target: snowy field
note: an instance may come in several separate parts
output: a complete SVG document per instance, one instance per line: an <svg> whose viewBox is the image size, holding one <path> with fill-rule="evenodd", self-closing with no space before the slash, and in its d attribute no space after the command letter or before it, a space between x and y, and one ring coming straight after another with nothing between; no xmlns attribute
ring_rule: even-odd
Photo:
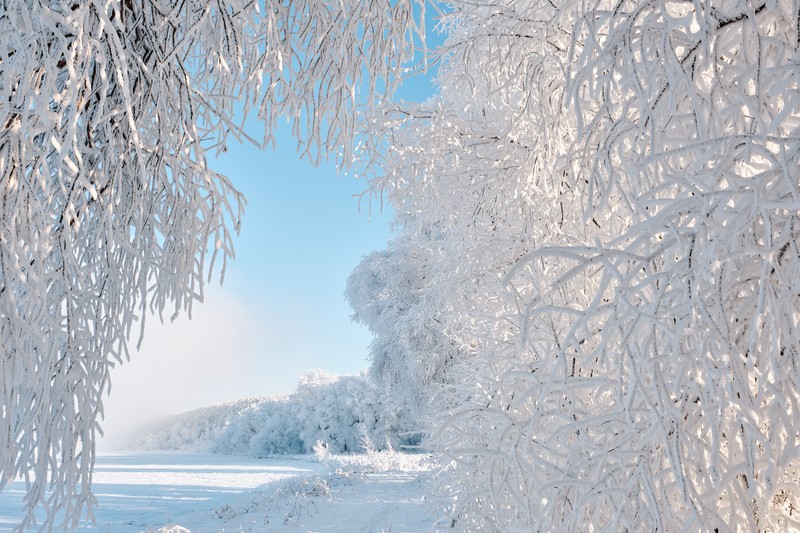
<svg viewBox="0 0 800 533"><path fill-rule="evenodd" d="M98 501L95 525L83 524L76 530L115 533L151 532L177 533L256 532L280 531L289 533L319 531L332 532L419 532L432 530L434 521L423 500L423 483L428 470L423 456L394 453L376 453L359 456L334 456L318 458L313 455L260 459L212 454L139 452L123 454L106 454L99 456L94 476L94 488ZM18 481L11 484L0 495L0 531L11 531L21 517L24 484Z"/></svg>

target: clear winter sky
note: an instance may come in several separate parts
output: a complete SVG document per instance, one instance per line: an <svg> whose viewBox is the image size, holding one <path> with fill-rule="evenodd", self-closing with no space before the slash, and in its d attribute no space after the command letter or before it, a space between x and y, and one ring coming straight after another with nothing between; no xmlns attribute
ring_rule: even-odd
<svg viewBox="0 0 800 533"><path fill-rule="evenodd" d="M105 399L105 438L100 444L100 449L118 447L130 432L153 418L247 397L291 393L301 375L316 367L337 374L354 374L368 368L369 331L350 320L351 311L343 295L347 278L362 256L384 248L392 236L389 227L390 213L360 202L352 196L361 193L368 184L337 172L332 162L317 167L299 157L287 126L280 134L276 149L229 143L229 151L211 165L231 179L248 201L240 235L236 241L236 261L229 263L223 286L216 281L207 286L206 302L195 306L191 322L184 316L163 326L149 317L141 350L132 349L131 361L113 370L111 395ZM429 79L416 79L404 85L401 95L407 100L422 101L433 92Z"/></svg>

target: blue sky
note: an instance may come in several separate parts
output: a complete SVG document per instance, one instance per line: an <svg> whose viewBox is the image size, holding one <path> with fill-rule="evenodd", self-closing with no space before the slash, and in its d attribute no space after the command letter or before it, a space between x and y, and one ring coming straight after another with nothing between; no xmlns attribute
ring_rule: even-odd
<svg viewBox="0 0 800 533"><path fill-rule="evenodd" d="M338 173L333 163L316 167L296 155L294 141L283 131L275 150L243 145L233 146L213 166L227 175L248 200L240 235L236 240L236 260L228 264L225 282L221 287L215 279L207 288L206 301L194 308L192 321L184 317L163 326L154 319L148 319L142 350L132 352L132 361L113 370L111 396L106 400L108 441L114 441L125 430L152 417L245 397L290 393L301 375L316 367L338 374L356 373L367 368L370 333L350 319L351 311L343 296L347 277L363 255L384 248L391 235L389 227L390 213L363 205L354 196L366 189L366 183Z"/></svg>
<svg viewBox="0 0 800 533"><path fill-rule="evenodd" d="M100 448L112 448L123 442L127 433L149 419L246 397L290 393L301 375L316 367L338 374L355 374L367 368L370 332L350 320L351 311L343 296L347 277L363 256L385 247L392 235L389 226L391 213L363 204L353 197L364 191L368 184L338 172L332 163L315 166L299 157L287 126L279 132L276 149L230 143L228 152L210 164L228 177L249 200L240 235L236 242L237 259L228 265L225 283L221 288L216 281L207 287L206 302L194 308L192 320L182 316L176 322L163 325L150 318L141 351L132 350L132 361L113 370L111 395L106 399L105 438ZM429 77L405 83L400 95L408 100L423 100L433 92Z"/></svg>

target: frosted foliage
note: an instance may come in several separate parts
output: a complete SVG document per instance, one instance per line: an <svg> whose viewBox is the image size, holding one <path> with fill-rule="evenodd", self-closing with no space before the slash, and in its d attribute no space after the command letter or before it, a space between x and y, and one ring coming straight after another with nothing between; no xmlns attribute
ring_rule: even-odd
<svg viewBox="0 0 800 533"><path fill-rule="evenodd" d="M171 416L157 422L148 427L140 428L142 433L128 445L133 449L150 450L176 450L198 452L207 452L220 437L238 417L240 413L260 404L267 400L260 398L251 398L194 410L178 415Z"/></svg>
<svg viewBox="0 0 800 533"><path fill-rule="evenodd" d="M426 411L435 385L441 382L448 366L457 356L460 348L440 330L447 321L447 301L441 291L434 268L442 262L437 250L428 243L414 243L406 239L392 242L389 251L376 252L364 258L348 278L346 295L355 312L352 318L368 327L375 337L370 345L370 367L372 376L386 387L389 394L398 409L405 411L412 420L419 420Z"/></svg>
<svg viewBox="0 0 800 533"><path fill-rule="evenodd" d="M413 422L395 409L386 392L366 376L336 376L317 370L303 376L295 392L287 397L253 399L199 409L169 418L151 429L134 443L134 447L147 449L208 451L216 453L264 456L270 455L311 453L320 441L324 443L328 450L335 453L351 453L401 447L417 444L417 434L412 432Z"/></svg>
<svg viewBox="0 0 800 533"><path fill-rule="evenodd" d="M302 377L295 393L290 396L289 403L293 409L292 420L299 431L305 452L311 452L318 442L323 442L331 452L350 453L365 451L365 443L371 443L378 449L403 445L409 443L409 435L404 431L409 425L393 408L385 391L364 376L336 376L320 371L314 371Z"/></svg>
<svg viewBox="0 0 800 533"><path fill-rule="evenodd" d="M364 144L378 188L390 194L403 236L440 250L428 267L445 297L444 334L470 347L444 375L432 417L438 424L430 443L450 458L438 479L456 527L466 530L616 531L631 530L785 530L797 527L798 391L798 313L800 178L800 93L798 4L789 0L773 2L555 2L534 0L486 4L452 1L437 98L423 105L376 114L373 123L380 136ZM386 144L394 149L375 158Z"/></svg>
<svg viewBox="0 0 800 533"><path fill-rule="evenodd" d="M603 236L600 245L543 250L544 257L569 254L570 273L595 280L590 301L562 301L551 315L572 316L552 347L562 368L526 382L540 390L532 420L549 430L532 434L539 444L530 455L546 465L540 475L554 484L539 493L541 508L553 524L579 527L586 522L616 530L641 526L662 530L693 528L729 530L784 529L798 526L791 513L777 513L772 504L781 493L797 498L797 490L784 475L797 457L798 351L797 231L800 131L797 6L785 1L774 4L730 2L641 4L622 4L613 18L602 7L564 6L558 24L571 27L567 89L579 132L570 177L586 184L582 215L597 222ZM526 301L527 330L538 330L540 299ZM555 279L533 258L527 263L532 279ZM561 485L565 468L574 481ZM527 336L535 347L538 333Z"/></svg>
<svg viewBox="0 0 800 533"><path fill-rule="evenodd" d="M84 509L91 515L90 479L103 395L109 387L109 367L128 358L128 342L150 312L173 317L202 298L204 278L233 254L231 231L237 230L244 201L228 180L206 166L206 150L224 150L227 136L244 137L233 117L256 113L265 125L264 141L269 141L278 115L291 117L302 151L316 160L324 149L339 150L347 162L358 103L391 92L402 66L411 56L417 30L411 0L269 2L265 5L237 0L167 3L144 0L39 3L18 0L4 3L0 15L0 183L2 190L0 226L0 338L4 354L1 359L0 488L17 474L28 483L25 526L31 524L36 507L45 509L44 529L51 527L61 511L67 524L75 524Z"/></svg>

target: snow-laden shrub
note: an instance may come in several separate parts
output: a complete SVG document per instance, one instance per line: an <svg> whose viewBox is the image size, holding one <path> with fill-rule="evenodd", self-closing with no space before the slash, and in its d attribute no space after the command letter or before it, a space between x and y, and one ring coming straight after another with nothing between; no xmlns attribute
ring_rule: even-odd
<svg viewBox="0 0 800 533"><path fill-rule="evenodd" d="M419 435L412 424L388 402L386 392L364 375L350 376L336 376L317 369L302 377L295 392L289 396L251 399L199 409L170 418L158 424L154 429L134 443L135 447L147 449L175 449L261 456L281 454L311 453L317 441L324 443L332 453L350 453L366 451L365 442L372 449L400 448L419 444Z"/></svg>
<svg viewBox="0 0 800 533"><path fill-rule="evenodd" d="M366 437L378 442L386 442L388 436L384 423L386 410L377 388L362 376L350 376L338 377L319 371L313 371L302 377L296 393L292 395L293 403L297 408L301 438L308 448L318 441L326 443L332 452L347 452L362 451L361 442Z"/></svg>
<svg viewBox="0 0 800 533"><path fill-rule="evenodd" d="M142 436L133 441L132 447L144 450L168 450L205 451L221 436L231 422L237 418L242 411L266 401L262 398L248 398L227 403L193 410L161 419L146 429Z"/></svg>
<svg viewBox="0 0 800 533"><path fill-rule="evenodd" d="M220 433L211 445L210 451L215 453L264 455L269 454L288 454L301 453L305 451L299 438L296 425L287 415L292 409L287 396L282 396L264 399L241 411L230 420L223 432ZM256 441L260 444L254 447Z"/></svg>
<svg viewBox="0 0 800 533"><path fill-rule="evenodd" d="M300 430L292 413L293 406L291 402L284 400L261 406L257 408L267 411L262 423L258 425L258 430L248 442L247 453L258 456L280 454L292 454L307 453L308 449L301 437Z"/></svg>

